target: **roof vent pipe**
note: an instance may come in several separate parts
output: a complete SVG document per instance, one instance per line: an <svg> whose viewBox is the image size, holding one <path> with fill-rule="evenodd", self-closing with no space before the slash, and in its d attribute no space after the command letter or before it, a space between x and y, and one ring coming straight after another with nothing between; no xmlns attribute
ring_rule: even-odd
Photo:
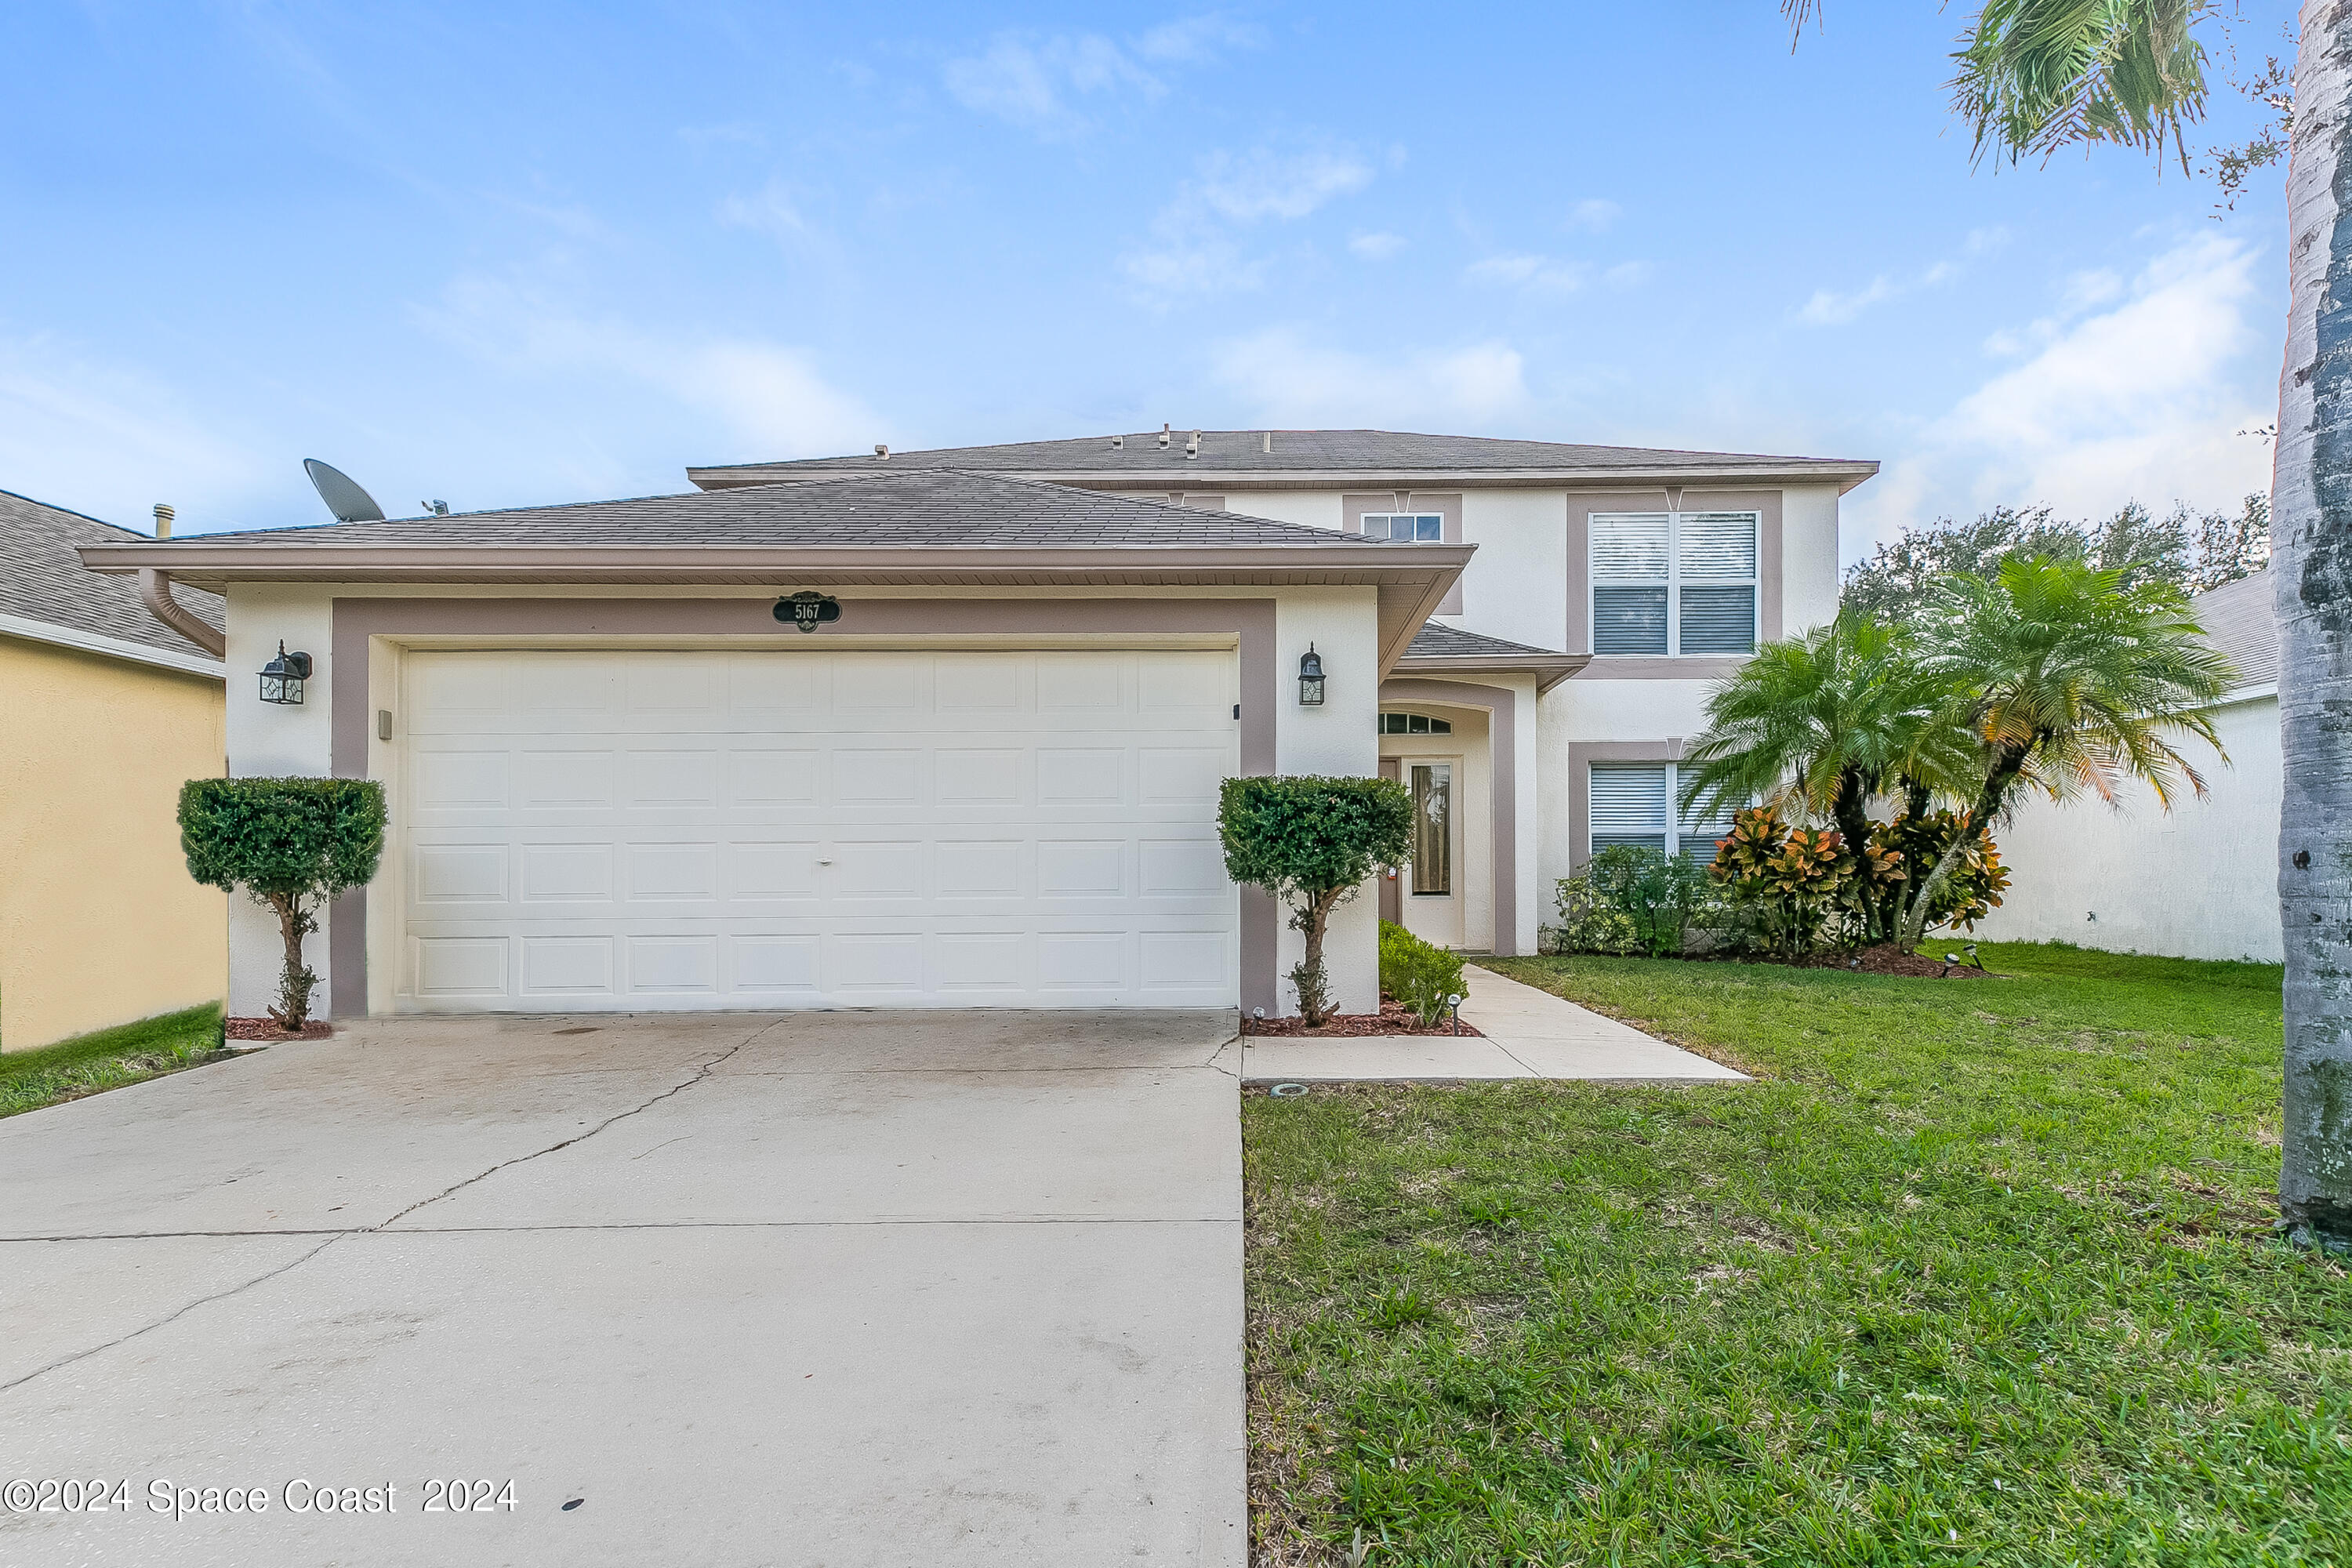
<svg viewBox="0 0 2352 1568"><path fill-rule="evenodd" d="M154 538L160 541L171 540L175 510L171 504L159 502L153 506Z"/></svg>
<svg viewBox="0 0 2352 1568"><path fill-rule="evenodd" d="M1189 439L1186 450L1188 459L1197 458L1200 448L1202 434L1199 430L1195 430Z"/></svg>
<svg viewBox="0 0 2352 1568"><path fill-rule="evenodd" d="M1170 446L1171 426L1164 421L1162 429L1159 437L1159 445L1160 448L1165 449Z"/></svg>
<svg viewBox="0 0 2352 1568"><path fill-rule="evenodd" d="M1271 454L1271 431L1263 432L1262 442L1262 452Z"/></svg>

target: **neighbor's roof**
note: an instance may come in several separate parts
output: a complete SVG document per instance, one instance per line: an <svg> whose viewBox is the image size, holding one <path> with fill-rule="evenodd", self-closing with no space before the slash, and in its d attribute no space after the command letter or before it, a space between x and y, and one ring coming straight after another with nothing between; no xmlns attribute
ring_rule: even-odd
<svg viewBox="0 0 2352 1568"><path fill-rule="evenodd" d="M2192 608L2210 642L2230 658L2237 670L2231 689L2274 684L2278 676L2278 644L2273 580L2267 568L2195 597Z"/></svg>
<svg viewBox="0 0 2352 1568"><path fill-rule="evenodd" d="M699 487L717 489L838 471L875 471L883 468L950 468L1156 489L1209 489L1224 482L1303 482L1384 484L1391 480L1471 481L1618 479L1794 479L1837 480L1847 489L1877 472L1875 461L1696 451L1368 430L1202 430L1199 456L1187 457L1192 430L1172 431L1164 448L1158 431L1110 436L914 451L689 468L688 478Z"/></svg>
<svg viewBox="0 0 2352 1568"><path fill-rule="evenodd" d="M811 475L797 482L604 501L192 536L185 543L210 546L597 546L1069 547L1266 545L1329 546L1363 542L1329 530L1080 489L1014 476L933 468L839 475Z"/></svg>
<svg viewBox="0 0 2352 1568"><path fill-rule="evenodd" d="M211 655L157 621L142 604L135 578L100 575L85 569L76 552L83 545L152 542L150 536L0 489L0 630L97 652L132 656L140 648L188 659L213 662ZM181 603L216 629L225 624L220 596L189 589Z"/></svg>

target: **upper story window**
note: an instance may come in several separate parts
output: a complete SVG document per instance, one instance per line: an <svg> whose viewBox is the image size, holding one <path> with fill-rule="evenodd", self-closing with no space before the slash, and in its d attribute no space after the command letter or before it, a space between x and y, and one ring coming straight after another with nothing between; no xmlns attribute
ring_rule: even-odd
<svg viewBox="0 0 2352 1568"><path fill-rule="evenodd" d="M1593 651L1596 655L1745 654L1753 652L1757 641L1759 513L1753 511L1687 511L1641 513L1594 513L1591 518L1591 564Z"/></svg>
<svg viewBox="0 0 2352 1568"><path fill-rule="evenodd" d="M1360 532L1367 537L1386 541L1442 542L1444 539L1444 516L1438 513L1367 512L1360 515Z"/></svg>
<svg viewBox="0 0 2352 1568"><path fill-rule="evenodd" d="M1379 732L1385 734L1451 734L1451 721L1398 711L1379 714Z"/></svg>

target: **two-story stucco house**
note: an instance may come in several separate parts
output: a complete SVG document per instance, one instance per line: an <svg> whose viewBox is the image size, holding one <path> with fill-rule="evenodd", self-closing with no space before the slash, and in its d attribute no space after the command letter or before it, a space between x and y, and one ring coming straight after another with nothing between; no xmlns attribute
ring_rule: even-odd
<svg viewBox="0 0 2352 1568"><path fill-rule="evenodd" d="M678 496L90 547L96 570L155 572L226 596L231 772L374 776L388 785L394 847L377 882L337 906L315 960L336 1012L739 1008L841 1005L1234 1005L1285 1012L1297 942L1267 900L1225 881L1213 828L1217 781L1234 773L1391 773L1422 805L1414 861L1334 920L1329 960L1343 1008L1374 1005L1377 914L1467 950L1531 952L1551 885L1601 842L1675 843L1715 826L1676 820L1674 769L1711 685L1754 647L1835 613L1840 500L1875 464L1360 431L1162 432L689 470L698 490ZM232 916L232 1006L256 1010L275 984L276 933L257 910ZM262 703L256 677L281 643L315 661L301 704Z"/></svg>

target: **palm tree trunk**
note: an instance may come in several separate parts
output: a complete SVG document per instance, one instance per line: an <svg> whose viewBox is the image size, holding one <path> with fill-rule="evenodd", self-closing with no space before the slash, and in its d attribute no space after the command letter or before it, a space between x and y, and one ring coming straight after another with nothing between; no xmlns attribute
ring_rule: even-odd
<svg viewBox="0 0 2352 1568"><path fill-rule="evenodd" d="M2285 971L2282 1215L2290 1226L2324 1244L2352 1247L2352 727L2343 716L2352 712L2352 11L2335 0L2305 0L2301 15L2288 195L2291 307L2274 460L2273 572L2280 637L2279 687L2284 782L2279 871Z"/></svg>
<svg viewBox="0 0 2352 1568"><path fill-rule="evenodd" d="M1903 919L1897 942L1906 952L1914 949L1923 941L1929 910L1935 899L1977 844L1983 837L2031 753L2032 745L2007 747L2000 753L1979 793L1977 803L1950 845L1944 849L1931 871L1916 890Z"/></svg>
<svg viewBox="0 0 2352 1568"><path fill-rule="evenodd" d="M1832 805L1832 815L1844 838L1848 850L1860 863L1870 844L1872 824L1868 812L1868 793L1859 771L1848 768L1840 774L1838 793ZM1868 895L1866 885L1862 905L1864 912L1866 942L1876 942L1885 932L1877 901Z"/></svg>

